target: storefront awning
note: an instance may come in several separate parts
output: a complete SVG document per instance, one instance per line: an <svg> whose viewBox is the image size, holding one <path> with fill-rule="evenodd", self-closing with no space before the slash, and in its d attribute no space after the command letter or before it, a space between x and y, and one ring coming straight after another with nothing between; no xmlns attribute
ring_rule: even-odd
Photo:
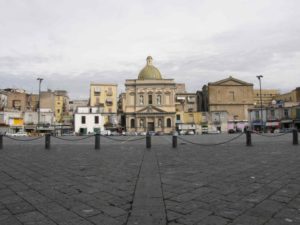
<svg viewBox="0 0 300 225"><path fill-rule="evenodd" d="M293 123L293 121L291 120L281 120L281 123Z"/></svg>
<svg viewBox="0 0 300 225"><path fill-rule="evenodd" d="M279 126L279 122L275 121L271 122L266 122L266 126L270 126L271 127L275 126Z"/></svg>

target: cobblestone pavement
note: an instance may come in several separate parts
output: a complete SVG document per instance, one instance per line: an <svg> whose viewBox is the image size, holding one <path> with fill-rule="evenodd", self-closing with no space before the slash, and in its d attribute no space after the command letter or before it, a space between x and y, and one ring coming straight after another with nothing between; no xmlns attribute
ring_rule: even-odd
<svg viewBox="0 0 300 225"><path fill-rule="evenodd" d="M98 224L109 225L135 224L182 225L198 224L205 225L296 225L300 225L300 146L293 146L291 133L283 136L270 138L254 135L252 137L253 146L245 147L245 135L225 145L206 146L189 144L186 140L201 144L218 143L231 139L235 135L217 135L183 136L184 140L178 140L178 146L175 150L171 146L171 136L152 137L152 149L145 149L145 139L131 142L135 137L113 137L120 141L115 141L101 137L101 150L94 150L94 137L76 142L69 142L52 138L50 150L44 150L44 139L28 142L17 142L4 138L4 145L0 153L0 225L23 225L69 225L73 224L80 225Z"/></svg>

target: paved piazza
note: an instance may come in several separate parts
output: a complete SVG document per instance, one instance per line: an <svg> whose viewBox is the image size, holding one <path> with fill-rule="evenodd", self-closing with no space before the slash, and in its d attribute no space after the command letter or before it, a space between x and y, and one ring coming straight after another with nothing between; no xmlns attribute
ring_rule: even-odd
<svg viewBox="0 0 300 225"><path fill-rule="evenodd" d="M206 225L223 225L227 224L244 225L300 225L300 146L292 146L292 134L277 137L265 137L252 135L253 146L247 148L244 135L229 143L214 146L194 145L179 139L177 150L171 147L171 136L152 136L152 149L146 149L145 140L129 141L138 137L114 137L117 141L101 137L101 150L94 150L94 137L76 142L66 141L51 138L51 150L44 150L44 139L27 142L18 142L4 138L4 145L0 153L0 225L7 225L73 225L89 225L93 224L114 225L166 225L189 225L193 224ZM192 142L207 144L223 142L236 136L224 134L220 135L180 136ZM79 137L64 137L72 140Z"/></svg>

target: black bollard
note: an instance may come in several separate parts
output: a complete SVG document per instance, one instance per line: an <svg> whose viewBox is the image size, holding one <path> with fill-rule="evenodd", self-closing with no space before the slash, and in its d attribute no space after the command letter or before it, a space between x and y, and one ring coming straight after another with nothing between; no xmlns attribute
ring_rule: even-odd
<svg viewBox="0 0 300 225"><path fill-rule="evenodd" d="M100 148L100 134L98 133L96 134L95 135L95 150L99 150Z"/></svg>
<svg viewBox="0 0 300 225"><path fill-rule="evenodd" d="M248 130L246 132L246 146L252 146L251 136L251 132L252 131Z"/></svg>
<svg viewBox="0 0 300 225"><path fill-rule="evenodd" d="M293 145L298 145L298 133L297 129L294 129L293 132Z"/></svg>
<svg viewBox="0 0 300 225"><path fill-rule="evenodd" d="M0 149L3 149L3 136L4 135L0 134Z"/></svg>
<svg viewBox="0 0 300 225"><path fill-rule="evenodd" d="M172 140L172 144L173 148L177 148L177 135L173 135Z"/></svg>
<svg viewBox="0 0 300 225"><path fill-rule="evenodd" d="M147 134L146 137L146 148L151 148L151 138L150 134Z"/></svg>
<svg viewBox="0 0 300 225"><path fill-rule="evenodd" d="M46 134L45 137L45 149L50 149L51 139L51 134Z"/></svg>

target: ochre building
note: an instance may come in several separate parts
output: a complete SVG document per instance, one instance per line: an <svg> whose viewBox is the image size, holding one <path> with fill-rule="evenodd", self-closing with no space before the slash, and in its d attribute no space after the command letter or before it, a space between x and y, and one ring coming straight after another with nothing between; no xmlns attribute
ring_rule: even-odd
<svg viewBox="0 0 300 225"><path fill-rule="evenodd" d="M209 108L210 113L211 112L224 111L228 113L228 120L248 120L248 109L252 108L254 103L253 96L253 84L242 81L234 78L230 76L231 77L212 83L208 83Z"/></svg>

